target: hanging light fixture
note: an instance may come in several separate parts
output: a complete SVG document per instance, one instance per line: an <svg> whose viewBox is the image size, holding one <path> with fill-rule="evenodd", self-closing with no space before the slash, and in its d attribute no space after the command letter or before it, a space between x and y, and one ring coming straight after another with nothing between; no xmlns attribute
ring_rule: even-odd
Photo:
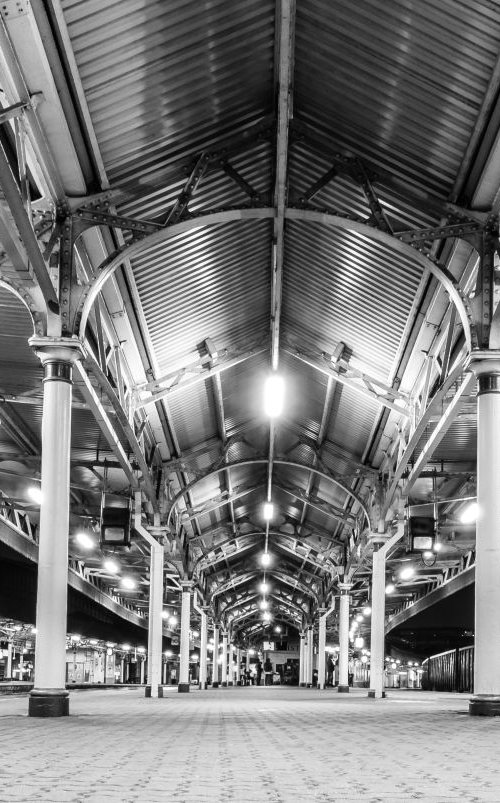
<svg viewBox="0 0 500 803"><path fill-rule="evenodd" d="M271 559L270 555L266 550L263 554L262 552L261 558L260 558L262 566L266 567L270 565Z"/></svg>
<svg viewBox="0 0 500 803"><path fill-rule="evenodd" d="M273 373L266 380L264 387L264 408L265 414L272 418L278 417L282 413L284 401L284 382L282 377L277 374Z"/></svg>
<svg viewBox="0 0 500 803"><path fill-rule="evenodd" d="M268 501L264 503L263 508L263 516L265 521L269 521L273 518L274 514L274 506L272 502Z"/></svg>

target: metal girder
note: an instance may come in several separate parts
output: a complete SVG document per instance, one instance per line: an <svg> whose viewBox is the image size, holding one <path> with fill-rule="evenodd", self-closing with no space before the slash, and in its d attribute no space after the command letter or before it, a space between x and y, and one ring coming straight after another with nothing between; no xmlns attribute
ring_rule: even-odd
<svg viewBox="0 0 500 803"><path fill-rule="evenodd" d="M187 388L211 378L219 376L222 372L230 369L266 351L266 347L258 347L228 358L208 368L201 365L195 369L191 369L175 372L174 376L164 377L157 381L158 384L168 379L172 379L172 383L169 387L153 391L147 398L141 398L139 394L141 391L140 387L136 392L134 402L135 409L140 409L157 402ZM189 373L189 377L183 380L185 373ZM197 375L192 375L195 370Z"/></svg>
<svg viewBox="0 0 500 803"><path fill-rule="evenodd" d="M299 351L284 348L284 352L332 379L351 388L355 391L399 413L405 417L409 417L408 403L409 399L408 395L393 388L377 378L352 367L344 360L340 360L335 364L330 364L326 361L330 355L322 354L324 362L307 356Z"/></svg>
<svg viewBox="0 0 500 803"><path fill-rule="evenodd" d="M125 452L115 431L114 425L110 419L108 413L104 408L98 395L83 365L78 360L75 364L75 369L82 383L79 387L80 392L82 392L103 434L120 465L125 475L133 490L137 490L139 485L136 473Z"/></svg>
<svg viewBox="0 0 500 803"><path fill-rule="evenodd" d="M475 570L474 553L468 553L462 560L460 565L449 569L439 578L430 584L431 587L422 591L400 610L389 617L386 626L387 633L423 611L433 606L440 601L454 594L475 582Z"/></svg>
<svg viewBox="0 0 500 803"><path fill-rule="evenodd" d="M51 281L48 269L39 246L32 224L27 213L15 178L2 145L0 143L0 183L3 194L12 214L13 219L20 236L26 255L47 307L47 312L56 316L59 312L59 301ZM26 271L26 262L22 266Z"/></svg>
<svg viewBox="0 0 500 803"><path fill-rule="evenodd" d="M292 92L294 49L295 0L277 0L277 26L276 30L277 60L276 80L277 88L277 123L274 201L275 213L273 223L273 234L271 276L271 362L273 370L277 369L279 357L279 342L282 294L284 235L289 126Z"/></svg>
<svg viewBox="0 0 500 803"><path fill-rule="evenodd" d="M459 414L460 406L463 402L463 397L467 392L476 382L475 374L471 373L465 376L457 390L451 402L441 416L431 435L420 452L419 456L403 484L402 493L408 495L423 469L432 456L435 450L454 422Z"/></svg>
<svg viewBox="0 0 500 803"><path fill-rule="evenodd" d="M442 405L450 389L463 373L465 360L462 359L435 393L427 408L421 417L406 446L399 460L386 493L385 499L381 513L381 518L385 518L404 473L411 458L429 422L437 412L441 413Z"/></svg>
<svg viewBox="0 0 500 803"><path fill-rule="evenodd" d="M100 389L105 393L111 404L118 423L131 449L138 467L142 474L142 481L144 486L144 490L155 512L159 510L154 481L147 463L146 458L136 437L133 427L130 423L126 413L109 380L95 360L88 355L81 366L80 375L86 371L94 376Z"/></svg>
<svg viewBox="0 0 500 803"><path fill-rule="evenodd" d="M395 237L403 242L410 244L418 244L423 242L451 237L461 239L465 239L472 234L480 232L484 229L484 224L476 221L467 221L469 220L426 229L420 229L399 231L395 233Z"/></svg>
<svg viewBox="0 0 500 803"><path fill-rule="evenodd" d="M314 497L305 490L297 486L286 486L281 483L275 483L275 486L284 493L302 502L311 509L319 511L338 520L346 524L350 518L352 527L356 520L355 516L329 503L325 500L319 499L319 497Z"/></svg>

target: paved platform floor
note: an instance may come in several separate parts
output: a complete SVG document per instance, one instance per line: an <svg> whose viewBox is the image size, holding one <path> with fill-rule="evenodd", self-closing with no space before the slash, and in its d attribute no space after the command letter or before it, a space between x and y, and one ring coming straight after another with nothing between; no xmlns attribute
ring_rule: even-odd
<svg viewBox="0 0 500 803"><path fill-rule="evenodd" d="M386 700L369 700L361 689L344 696L333 690L300 689L283 687L233 688L179 694L173 689L162 699L144 699L142 689L76 691L71 694L71 717L56 719L27 718L27 696L0 697L0 802L7 803L36 801L150 803L161 801L181 803L297 803L347 801L444 803L450 801L500 803L500 719L468 717L468 696L394 690Z"/></svg>

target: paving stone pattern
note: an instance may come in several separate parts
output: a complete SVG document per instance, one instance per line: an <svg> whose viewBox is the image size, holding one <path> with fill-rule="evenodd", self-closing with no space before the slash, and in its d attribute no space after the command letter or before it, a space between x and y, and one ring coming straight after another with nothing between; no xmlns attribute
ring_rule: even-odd
<svg viewBox="0 0 500 803"><path fill-rule="evenodd" d="M0 803L40 801L83 803L133 802L212 803L328 803L348 801L446 803L450 801L500 803L500 718L469 718L467 696L394 690L386 700L369 700L363 690L341 696L334 690L299 689L275 687L233 688L179 694L172 688L163 699L145 699L142 689L84 691L71 693L71 717L55 719L27 718L27 696L0 697Z"/></svg>

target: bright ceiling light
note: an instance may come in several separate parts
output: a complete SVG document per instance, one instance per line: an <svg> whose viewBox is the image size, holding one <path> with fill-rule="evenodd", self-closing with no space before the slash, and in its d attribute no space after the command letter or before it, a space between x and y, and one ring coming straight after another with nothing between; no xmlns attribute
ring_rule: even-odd
<svg viewBox="0 0 500 803"><path fill-rule="evenodd" d="M124 589L131 590L136 588L136 583L134 579L128 576L126 576L121 579L121 585Z"/></svg>
<svg viewBox="0 0 500 803"><path fill-rule="evenodd" d="M171 650L166 650L164 653L165 657L170 658L168 657L172 657L173 653Z"/></svg>
<svg viewBox="0 0 500 803"><path fill-rule="evenodd" d="M366 606L363 610L363 614L364 616L368 616L371 614L371 610L372 610L370 606Z"/></svg>
<svg viewBox="0 0 500 803"><path fill-rule="evenodd" d="M32 501L39 505L41 504L43 499L41 489L39 486L30 486L28 490L28 494Z"/></svg>
<svg viewBox="0 0 500 803"><path fill-rule="evenodd" d="M268 604L267 600L264 599L260 601L259 606L261 610L267 610L268 606Z"/></svg>
<svg viewBox="0 0 500 803"><path fill-rule="evenodd" d="M277 633L281 633L282 629L280 626L276 626L274 629L275 632Z"/></svg>
<svg viewBox="0 0 500 803"><path fill-rule="evenodd" d="M476 521L478 513L478 507L477 502L472 502L465 508L464 508L460 514L460 522L466 524L473 523Z"/></svg>
<svg viewBox="0 0 500 803"><path fill-rule="evenodd" d="M433 546L433 549L436 553L441 551L443 547L442 543L438 542L435 542Z"/></svg>
<svg viewBox="0 0 500 803"><path fill-rule="evenodd" d="M270 612L266 611L265 611L262 616L263 620L267 622L271 621L271 616Z"/></svg>
<svg viewBox="0 0 500 803"><path fill-rule="evenodd" d="M70 636L71 640L71 641L78 642L79 642L81 638L80 635L76 634Z"/></svg>
<svg viewBox="0 0 500 803"><path fill-rule="evenodd" d="M110 574L115 575L119 572L119 567L117 563L113 560L111 559L107 559L103 562L103 566L104 570Z"/></svg>
<svg viewBox="0 0 500 803"><path fill-rule="evenodd" d="M278 417L282 413L284 400L284 382L282 377L276 374L272 374L267 379L264 386L264 408L265 414L272 418Z"/></svg>
<svg viewBox="0 0 500 803"><path fill-rule="evenodd" d="M270 521L273 517L274 513L274 506L272 502L265 502L263 506L263 516L266 521Z"/></svg>
<svg viewBox="0 0 500 803"><path fill-rule="evenodd" d="M425 559L429 559L433 558L433 552L428 550L424 552L423 553L423 558Z"/></svg>
<svg viewBox="0 0 500 803"><path fill-rule="evenodd" d="M395 586L393 583L389 583L386 585L385 592L387 594L392 594L395 590Z"/></svg>
<svg viewBox="0 0 500 803"><path fill-rule="evenodd" d="M364 618L362 614L358 614L356 617L356 621L358 622L362 622Z"/></svg>
<svg viewBox="0 0 500 803"><path fill-rule="evenodd" d="M176 617L175 616L171 616L168 621L168 623L171 627L175 627L177 625L178 621Z"/></svg>
<svg viewBox="0 0 500 803"><path fill-rule="evenodd" d="M263 581L260 585L259 587L260 593L264 594L268 593L269 589L269 585L267 582Z"/></svg>
<svg viewBox="0 0 500 803"><path fill-rule="evenodd" d="M167 610L163 610L162 613L162 618L164 619L168 619L169 617L169 612Z"/></svg>
<svg viewBox="0 0 500 803"><path fill-rule="evenodd" d="M122 644L121 647L122 650L129 651L131 648L129 644Z"/></svg>
<svg viewBox="0 0 500 803"><path fill-rule="evenodd" d="M399 575L402 580L407 580L411 578L415 575L415 571L414 567L410 566L406 566L400 571Z"/></svg>
<svg viewBox="0 0 500 803"><path fill-rule="evenodd" d="M76 535L76 540L81 547L88 550L95 548L95 541L85 532L78 532Z"/></svg>
<svg viewBox="0 0 500 803"><path fill-rule="evenodd" d="M271 561L271 558L269 553L268 552L264 552L261 556L261 562L262 566L269 566Z"/></svg>

